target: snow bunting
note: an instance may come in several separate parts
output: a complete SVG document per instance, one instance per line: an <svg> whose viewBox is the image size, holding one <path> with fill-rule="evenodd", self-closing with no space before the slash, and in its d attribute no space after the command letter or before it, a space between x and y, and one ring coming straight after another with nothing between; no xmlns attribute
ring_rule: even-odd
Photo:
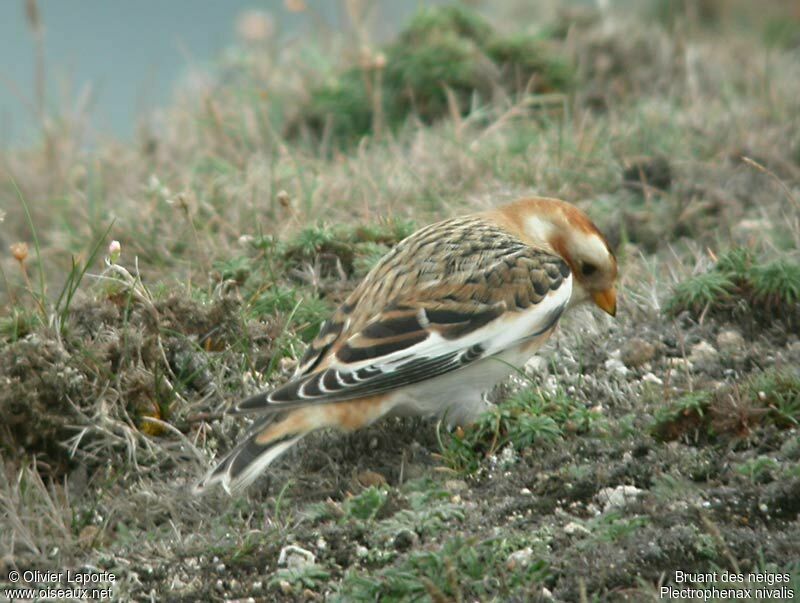
<svg viewBox="0 0 800 603"><path fill-rule="evenodd" d="M218 482L230 493L249 485L269 464L310 431L330 426L353 431L389 414L422 414L443 416L453 425L471 422L488 406L483 394L528 360L553 332L564 310L590 300L613 317L616 311L617 262L605 238L583 212L566 202L544 198L524 199L498 209L443 221L418 230L385 255L334 313L310 345L289 383L251 397L235 405L235 412L261 415L245 439L203 478L198 491Z"/></svg>

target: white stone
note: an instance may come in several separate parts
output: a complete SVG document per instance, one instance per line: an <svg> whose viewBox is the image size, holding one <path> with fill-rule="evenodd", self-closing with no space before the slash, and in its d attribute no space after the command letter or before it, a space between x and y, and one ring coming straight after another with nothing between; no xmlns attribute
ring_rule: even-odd
<svg viewBox="0 0 800 603"><path fill-rule="evenodd" d="M652 383L658 385L663 385L663 380L661 379L651 372L646 372L642 377L642 381L648 383Z"/></svg>
<svg viewBox="0 0 800 603"><path fill-rule="evenodd" d="M667 359L667 364L669 365L674 369L687 370L691 371L694 367L692 362L686 358L676 357L672 357Z"/></svg>
<svg viewBox="0 0 800 603"><path fill-rule="evenodd" d="M526 372L533 373L541 375L546 375L548 372L548 364L547 360L543 356L535 355L527 361L524 367Z"/></svg>
<svg viewBox="0 0 800 603"><path fill-rule="evenodd" d="M509 570L513 570L517 568L524 568L529 565L533 556L533 551L531 547L526 547L526 548L512 552L507 559L506 565Z"/></svg>
<svg viewBox="0 0 800 603"><path fill-rule="evenodd" d="M625 377L629 371L629 370L621 360L612 357L606 360L604 364L605 369L610 372L618 374L620 376Z"/></svg>
<svg viewBox="0 0 800 603"><path fill-rule="evenodd" d="M281 549L278 560L278 565L290 568L301 568L315 563L315 556L312 552L295 545L287 545Z"/></svg>
<svg viewBox="0 0 800 603"><path fill-rule="evenodd" d="M717 336L716 343L719 349L728 353L732 353L744 351L745 345L745 341L741 333L735 329L729 329L720 332Z"/></svg>
<svg viewBox="0 0 800 603"><path fill-rule="evenodd" d="M718 356L717 350L706 341L702 341L692 346L690 353L689 360L693 363L714 362Z"/></svg>
<svg viewBox="0 0 800 603"><path fill-rule="evenodd" d="M602 488L595 497L602 507L604 512L622 508L638 499L645 491L630 485L621 485L614 488Z"/></svg>
<svg viewBox="0 0 800 603"><path fill-rule="evenodd" d="M580 534L589 534L591 531L584 526L576 522L570 522L564 526L564 532L569 535Z"/></svg>

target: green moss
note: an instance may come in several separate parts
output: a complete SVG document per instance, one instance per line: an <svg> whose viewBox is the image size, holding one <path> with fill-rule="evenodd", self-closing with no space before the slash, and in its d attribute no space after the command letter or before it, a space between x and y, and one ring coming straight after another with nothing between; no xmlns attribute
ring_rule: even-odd
<svg viewBox="0 0 800 603"><path fill-rule="evenodd" d="M650 430L657 439L668 441L687 438L694 442L700 437L716 438L722 436L745 437L756 427L768 424L787 430L800 425L800 375L796 371L781 369L772 369L756 373L743 383L712 392L706 391L689 392L657 411Z"/></svg>
<svg viewBox="0 0 800 603"><path fill-rule="evenodd" d="M412 112L426 122L431 122L448 114L447 88L453 93L461 113L468 111L471 94L477 92L486 100L491 90L491 80L485 72L484 57L481 49L473 40L459 36L452 32L444 31L430 37L417 45L398 43L388 49L385 83L385 97L387 101L387 113L390 123L399 124Z"/></svg>
<svg viewBox="0 0 800 603"><path fill-rule="evenodd" d="M16 307L12 307L10 313L5 316L0 316L0 339L10 343L20 339L32 331L41 324L40 317L34 312Z"/></svg>
<svg viewBox="0 0 800 603"><path fill-rule="evenodd" d="M317 254L323 251L331 250L339 246L340 240L337 235L330 227L322 223L305 228L290 242L285 252L286 256L302 259L308 259L312 258Z"/></svg>
<svg viewBox="0 0 800 603"><path fill-rule="evenodd" d="M675 315L686 310L690 311L693 315L698 316L709 310L717 310L727 307L736 289L735 285L728 275L715 271L710 271L693 277L677 285L674 290L665 308L668 313Z"/></svg>
<svg viewBox="0 0 800 603"><path fill-rule="evenodd" d="M318 564L311 564L293 568L280 569L273 574L269 581L268 586L272 589L276 589L284 590L286 584L300 595L301 592L306 589L313 591L321 589L331 578L331 572L324 567Z"/></svg>
<svg viewBox="0 0 800 603"><path fill-rule="evenodd" d="M410 235L418 228L413 221L407 220L389 220L384 222L372 224L367 224L356 227L352 234L352 238L358 242L365 242L380 243L388 245L393 245Z"/></svg>
<svg viewBox="0 0 800 603"><path fill-rule="evenodd" d="M487 47L487 55L504 71L506 82L515 88L523 89L533 81L533 91L565 90L570 88L574 80L574 70L570 63L560 55L553 52L542 38L523 34L518 34L506 38L500 37L494 38Z"/></svg>
<svg viewBox="0 0 800 603"><path fill-rule="evenodd" d="M252 314L259 317L281 315L291 322L292 331L304 342L309 342L315 337L330 311L328 304L314 295L300 290L282 286L272 286L258 293L250 300L249 309Z"/></svg>
<svg viewBox="0 0 800 603"><path fill-rule="evenodd" d="M369 66L347 69L312 91L310 100L303 111L302 120L316 136L329 136L337 144L351 144L370 132L379 105L386 125L396 130L413 114L428 123L449 115L453 110L449 96L455 101L455 108L461 115L469 111L474 101L488 102L496 88L502 87L508 95L527 89L530 82L534 82L533 91L567 90L572 83L573 73L570 63L539 37L520 34L508 37L497 34L485 19L469 9L457 6L424 8L409 23L396 39L381 50L386 59L385 67Z"/></svg>
<svg viewBox="0 0 800 603"><path fill-rule="evenodd" d="M454 469L470 473L477 471L483 457L510 445L519 450L530 447L536 443L556 440L568 433L583 433L589 431L599 418L595 412L561 392L546 393L536 388L529 388L520 391L503 403L492 408L467 429L463 436L452 434L442 445L444 461Z"/></svg>
<svg viewBox="0 0 800 603"><path fill-rule="evenodd" d="M385 245L378 243L367 242L357 245L356 250L356 256L353 263L353 267L354 275L358 277L362 277L368 273L382 258L389 250L390 248Z"/></svg>
<svg viewBox="0 0 800 603"><path fill-rule="evenodd" d="M690 278L676 286L665 307L666 312L674 316L686 310L696 317L707 314L728 317L735 315L763 324L783 320L791 326L800 322L800 264L788 258L780 258L766 262L758 262L753 251L743 248L735 248L721 255L716 265L705 273Z"/></svg>
<svg viewBox="0 0 800 603"><path fill-rule="evenodd" d="M713 393L706 391L697 391L684 394L669 404L657 410L651 429L654 436L662 441L672 441L688 435L696 437L701 434L708 435L708 411L714 399Z"/></svg>
<svg viewBox="0 0 800 603"><path fill-rule="evenodd" d="M373 520L378 514L386 502L387 498L387 490L372 486L368 488L359 494L346 500L344 506L345 516L361 520Z"/></svg>
<svg viewBox="0 0 800 603"><path fill-rule="evenodd" d="M777 369L759 373L748 381L746 385L746 394L753 403L768 410L767 417L779 426L791 428L800 425L800 375L795 371Z"/></svg>
<svg viewBox="0 0 800 603"><path fill-rule="evenodd" d="M766 264L754 266L747 275L748 279L752 286L753 292L753 303L769 308L794 307L800 300L800 264L788 261L784 259L779 259Z"/></svg>
<svg viewBox="0 0 800 603"><path fill-rule="evenodd" d="M641 516L625 517L621 512L608 512L591 519L587 523L587 527L598 540L604 542L617 542L635 534L650 523L647 517ZM595 541L589 539L586 543L587 546L595 546Z"/></svg>
<svg viewBox="0 0 800 603"><path fill-rule="evenodd" d="M800 47L800 19L793 19L784 18L780 19L771 19L764 25L763 39L768 46L785 49L795 49Z"/></svg>
<svg viewBox="0 0 800 603"><path fill-rule="evenodd" d="M480 46L485 45L493 34L493 29L483 17L465 7L458 5L423 8L413 17L398 39L398 44L417 45L425 42L434 36L445 34L451 34L471 41Z"/></svg>
<svg viewBox="0 0 800 603"><path fill-rule="evenodd" d="M325 84L313 90L309 103L304 110L304 119L310 129L317 134L327 133L336 141L353 142L355 138L368 132L372 124L374 107L368 95L363 73L356 69L350 69Z"/></svg>
<svg viewBox="0 0 800 603"><path fill-rule="evenodd" d="M362 276L392 247L415 230L414 224L407 221L390 221L383 223L333 228L324 224L320 224L304 229L286 244L280 252L284 259L292 263L314 262L315 258L323 256L327 259L329 264L337 259L346 273L353 273L357 276Z"/></svg>
<svg viewBox="0 0 800 603"><path fill-rule="evenodd" d="M441 546L427 550L416 550L394 565L376 572L348 570L333 601L381 601L394 602L414 600L453 601L468 600L525 600L537 583L542 583L550 575L547 563L536 555L526 563L508 564L508 557L513 551L525 548L527 541L523 538L500 537L487 539L454 537Z"/></svg>
<svg viewBox="0 0 800 603"><path fill-rule="evenodd" d="M758 456L758 457L750 459L738 464L734 468L735 472L745 477L750 481L755 483L767 481L771 481L781 465L774 459L767 456Z"/></svg>
<svg viewBox="0 0 800 603"><path fill-rule="evenodd" d="M720 255L715 266L716 271L738 280L746 279L749 272L755 261L755 255L751 249L740 247L736 247Z"/></svg>

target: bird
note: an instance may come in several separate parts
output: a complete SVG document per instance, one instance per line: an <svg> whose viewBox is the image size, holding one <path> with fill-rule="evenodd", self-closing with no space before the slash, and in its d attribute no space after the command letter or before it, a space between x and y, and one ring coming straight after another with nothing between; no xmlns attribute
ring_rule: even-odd
<svg viewBox="0 0 800 603"><path fill-rule="evenodd" d="M617 260L606 238L583 211L568 202L544 197L524 198L494 209L449 219L421 228L397 244L370 271L323 325L299 362L292 379L277 388L255 394L235 404L232 412L252 414L257 418L243 440L201 479L194 489L200 494L218 482L230 494L238 493L252 483L272 462L312 431L330 427L352 432L388 415L432 415L445 419L450 426L469 425L491 406L485 394L530 359L552 334L565 310L589 302L615 317L617 305L616 283L618 271Z"/></svg>

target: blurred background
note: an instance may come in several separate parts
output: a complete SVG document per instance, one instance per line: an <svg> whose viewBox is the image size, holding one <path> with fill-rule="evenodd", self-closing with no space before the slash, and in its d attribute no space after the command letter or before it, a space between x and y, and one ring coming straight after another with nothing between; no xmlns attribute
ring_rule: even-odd
<svg viewBox="0 0 800 603"><path fill-rule="evenodd" d="M95 133L127 139L133 135L137 118L154 107L167 104L175 87L195 73L204 72L239 38L269 36L277 43L291 44L294 39L326 29L340 31L348 24L342 3L323 0L288 1L278 0L189 0L118 2L87 0L75 3L47 0L36 2L19 0L0 3L0 147L17 146L32 142L38 132L38 95L43 93L45 106L67 99L87 107ZM379 16L372 31L382 37L395 33L421 3L417 0L402 0L397 2L379 1ZM45 61L44 91L37 92L37 59Z"/></svg>
<svg viewBox="0 0 800 603"><path fill-rule="evenodd" d="M352 28L346 4L365 5L349 9L370 12L369 32L376 43L394 35L420 6L442 5L441 0L403 0L342 3L323 0L188 0L121 2L90 0L72 3L55 0L21 0L0 2L0 148L33 143L41 129L40 112L61 113L65 102L88 119L92 135L127 140L133 136L138 120L153 108L168 104L175 88L207 72L238 40L268 36L274 44L292 44L305 36L319 36ZM668 25L690 22L759 34L778 44L800 44L800 3L795 0L766 0L758 3L745 0L570 0L538 2L535 10L518 0L488 3L474 0L466 3L494 17L539 13L544 17L553 12L596 8L637 14L640 18Z"/></svg>

